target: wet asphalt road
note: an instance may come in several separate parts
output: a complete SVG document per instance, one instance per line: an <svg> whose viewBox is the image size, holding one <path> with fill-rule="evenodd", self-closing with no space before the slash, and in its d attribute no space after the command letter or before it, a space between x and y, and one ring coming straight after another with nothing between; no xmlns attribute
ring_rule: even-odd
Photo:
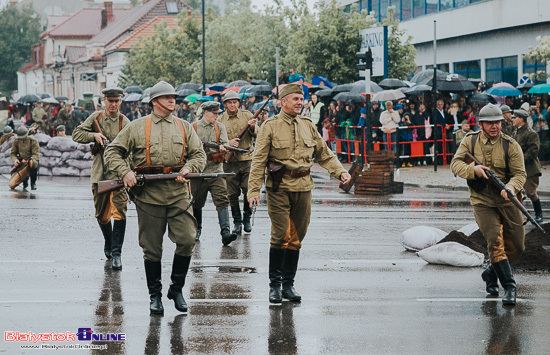
<svg viewBox="0 0 550 355"><path fill-rule="evenodd" d="M387 196L358 196L339 192L336 181L328 179L328 174L316 174L312 221L302 249L296 285L303 298L302 304L268 305L267 270L270 226L265 204L258 207L252 234L241 237L229 247L222 247L214 205L209 201L204 211L204 228L183 293L190 306L189 315L180 315L166 297L174 245L165 237L163 264L164 317L151 317L141 251L137 243L137 219L134 205L130 205L126 238L122 253L123 268L121 272L111 271L103 254L101 233L95 222L89 179L61 178L40 178L36 192L9 191L5 177L0 176L0 204L2 211L0 238L0 328L3 338L0 344L0 354L48 354L55 350L22 349L20 345L34 345L30 342L6 342L6 332L35 333L76 333L78 328L91 328L95 334L125 334L125 340L116 342L65 341L40 341L35 345L107 345L107 350L71 350L63 353L156 354L209 353L257 354L549 354L550 274L516 273L519 300L515 308L503 308L499 299L486 298L479 268L458 268L429 265L413 253L405 252L399 241L400 232L414 225L428 225L451 231L474 221L466 192L434 189L406 188L404 194Z"/></svg>

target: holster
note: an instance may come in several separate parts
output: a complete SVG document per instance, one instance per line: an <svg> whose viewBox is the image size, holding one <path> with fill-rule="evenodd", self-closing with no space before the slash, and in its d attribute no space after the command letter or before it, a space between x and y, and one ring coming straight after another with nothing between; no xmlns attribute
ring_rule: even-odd
<svg viewBox="0 0 550 355"><path fill-rule="evenodd" d="M214 162L215 163L221 163L224 161L225 155L226 154L220 153L214 153L216 154L209 155L207 156L207 160L210 160Z"/></svg>
<svg viewBox="0 0 550 355"><path fill-rule="evenodd" d="M278 163L274 161L268 161L266 166L272 180L272 190L273 192L277 192L284 175L285 171L286 170L284 165L280 163Z"/></svg>
<svg viewBox="0 0 550 355"><path fill-rule="evenodd" d="M487 180L484 179L479 177L474 178L476 179L467 179L467 184L470 188L476 192L480 193L481 192L487 187Z"/></svg>

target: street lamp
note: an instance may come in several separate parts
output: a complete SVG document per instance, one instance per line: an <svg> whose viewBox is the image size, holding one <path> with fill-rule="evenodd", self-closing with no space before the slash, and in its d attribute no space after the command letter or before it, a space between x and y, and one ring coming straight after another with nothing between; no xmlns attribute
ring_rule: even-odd
<svg viewBox="0 0 550 355"><path fill-rule="evenodd" d="M206 89L205 68L205 0L202 0L202 83L203 87L201 95L206 95Z"/></svg>

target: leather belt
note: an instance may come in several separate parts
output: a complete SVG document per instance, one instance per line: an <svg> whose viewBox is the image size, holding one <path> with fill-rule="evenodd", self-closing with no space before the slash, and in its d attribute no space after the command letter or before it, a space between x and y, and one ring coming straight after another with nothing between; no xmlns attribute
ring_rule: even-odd
<svg viewBox="0 0 550 355"><path fill-rule="evenodd" d="M304 171L288 170L285 169L285 170L284 174L287 175L292 176L290 177L297 178L307 176L310 174L310 169Z"/></svg>

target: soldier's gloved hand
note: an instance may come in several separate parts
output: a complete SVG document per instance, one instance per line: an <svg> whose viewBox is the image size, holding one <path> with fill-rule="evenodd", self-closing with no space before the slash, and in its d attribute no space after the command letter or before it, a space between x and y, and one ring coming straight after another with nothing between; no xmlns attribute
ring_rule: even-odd
<svg viewBox="0 0 550 355"><path fill-rule="evenodd" d="M134 172L132 171L130 171L123 177L124 187L127 189L131 188L137 184L136 176Z"/></svg>
<svg viewBox="0 0 550 355"><path fill-rule="evenodd" d="M229 145L233 147L238 147L240 139L239 138L235 138L229 141Z"/></svg>
<svg viewBox="0 0 550 355"><path fill-rule="evenodd" d="M94 139L98 144L103 145L105 140L108 139L101 133L94 133Z"/></svg>
<svg viewBox="0 0 550 355"><path fill-rule="evenodd" d="M487 175L485 174L484 170L491 170L487 167L482 165L475 165L474 168L474 172L477 177L481 177L485 179L488 179Z"/></svg>
<svg viewBox="0 0 550 355"><path fill-rule="evenodd" d="M256 197L252 197L248 199L249 205L251 209L254 207L254 201L256 204L256 206L258 206L260 205L260 201L258 196L254 196Z"/></svg>
<svg viewBox="0 0 550 355"><path fill-rule="evenodd" d="M186 168L181 170L180 171L181 176L178 176L176 179L177 182L182 183L187 183L190 181L183 176L187 175L190 171Z"/></svg>
<svg viewBox="0 0 550 355"><path fill-rule="evenodd" d="M347 172L345 172L341 174L340 178L341 182L345 184L349 183L351 179L351 175Z"/></svg>

